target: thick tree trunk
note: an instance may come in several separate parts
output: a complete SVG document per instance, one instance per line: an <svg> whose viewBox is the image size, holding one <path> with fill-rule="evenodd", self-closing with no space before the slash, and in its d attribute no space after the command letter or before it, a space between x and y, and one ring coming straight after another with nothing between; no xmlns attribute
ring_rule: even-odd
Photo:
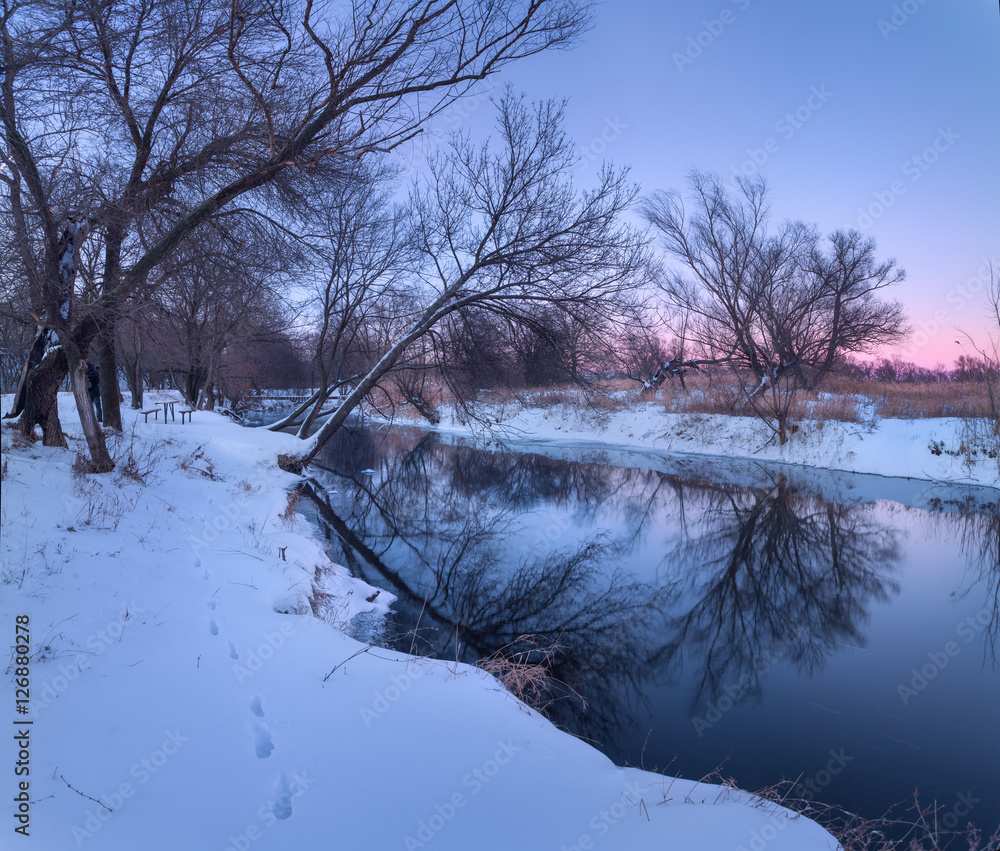
<svg viewBox="0 0 1000 851"><path fill-rule="evenodd" d="M47 354L38 365L28 373L25 383L25 397L23 410L17 426L21 434L32 441L36 439L35 428L39 425L42 429L44 446L67 447L59 419L57 401L58 389L68 370L68 362L64 351L61 347Z"/></svg>
<svg viewBox="0 0 1000 851"><path fill-rule="evenodd" d="M96 341L96 354L99 370L103 420L103 424L118 431L122 430L121 408L122 398L119 389L117 359L114 345L113 326L105 326L101 334Z"/></svg>
<svg viewBox="0 0 1000 851"><path fill-rule="evenodd" d="M71 385L92 460L92 473L105 473L114 470L114 463L109 454L92 406L86 386L86 362L80 358L70 372Z"/></svg>

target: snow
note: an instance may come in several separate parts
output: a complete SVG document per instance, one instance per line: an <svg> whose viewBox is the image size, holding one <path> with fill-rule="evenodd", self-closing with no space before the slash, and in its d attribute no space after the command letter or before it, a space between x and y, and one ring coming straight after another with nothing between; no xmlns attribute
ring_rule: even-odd
<svg viewBox="0 0 1000 851"><path fill-rule="evenodd" d="M959 448L963 443L962 420L955 418L932 418L917 420L883 419L866 423L805 420L784 446L779 446L769 426L756 418L690 413L669 413L657 402L633 401L616 411L560 404L548 406L513 405L481 406L481 416L489 421L488 427L462 416L451 406L442 407L440 424L433 427L413 414L406 421L437 432L472 436L513 445L526 444L631 449L659 455L715 457L793 464L846 472L964 484L1000 486L1000 464L981 453L969 465ZM939 455L932 450L935 443L943 448Z"/></svg>
<svg viewBox="0 0 1000 851"><path fill-rule="evenodd" d="M15 715L15 656L3 679L2 704L8 728L27 735L31 775L13 776L20 748L9 732L1 749L5 811L17 813L17 779L30 782L30 838L17 846L9 838L18 820L6 817L2 847L246 851L304 849L692 849L832 850L836 842L815 823L739 791L616 766L591 746L557 729L476 667L407 656L356 641L393 600L332 564L286 495L295 478L277 469L275 458L300 446L294 437L238 427L219 415L197 412L189 424L150 422L124 410L125 435L113 448L119 470L106 476L73 474L74 456L85 448L70 396L60 396L60 413L71 451L22 443L4 422L0 617L13 652L17 615L30 616L30 713ZM328 596L318 618L308 602L317 583ZM144 483L127 476L130 454Z"/></svg>

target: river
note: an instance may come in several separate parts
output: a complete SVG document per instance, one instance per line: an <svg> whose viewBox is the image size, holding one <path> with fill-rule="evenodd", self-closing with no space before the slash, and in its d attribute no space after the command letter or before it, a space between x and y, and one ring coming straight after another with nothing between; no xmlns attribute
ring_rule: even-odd
<svg viewBox="0 0 1000 851"><path fill-rule="evenodd" d="M379 641L400 650L467 662L502 657L547 664L552 679L533 694L553 722L593 743L615 761L690 778L719 774L750 790L789 781L793 796L830 803L867 817L906 812L918 787L924 807L936 802L948 826L972 820L989 831L1000 823L1000 676L996 655L1000 613L1000 511L997 490L754 463L550 445L485 446L402 427L342 429L318 460L313 486L323 504L311 514L330 540L330 559L397 597Z"/></svg>

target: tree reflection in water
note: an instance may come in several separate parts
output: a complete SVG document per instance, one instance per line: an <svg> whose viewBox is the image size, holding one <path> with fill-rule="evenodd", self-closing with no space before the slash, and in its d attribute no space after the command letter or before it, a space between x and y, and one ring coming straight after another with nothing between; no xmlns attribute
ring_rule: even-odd
<svg viewBox="0 0 1000 851"><path fill-rule="evenodd" d="M960 546L967 559L968 570L972 583L968 594L981 585L984 595L984 603L978 617L976 626L980 628L983 642L983 661L993 669L997 669L997 640L1000 633L1000 503L993 502L983 506L970 499L958 506L962 521L960 532Z"/></svg>
<svg viewBox="0 0 1000 851"><path fill-rule="evenodd" d="M639 699L644 679L655 673L654 660L663 655L649 640L661 632L662 610L657 589L632 579L616 566L619 546L603 531L558 541L540 531L529 509L548 499L583 506L598 504L607 494L607 477L601 467L550 462L543 458L447 447L426 438L410 446L381 447L392 460L386 474L373 477L358 471L358 458L373 459L372 446L359 452L356 441L348 453L327 453L319 488L338 488L338 499L316 502L322 517L342 542L341 550L331 556L374 585L386 587L397 595L395 648L471 663L500 652L539 662L546 647L560 648L548 661L553 683L546 715L582 735L602 739L614 734L620 722L622 701Z"/></svg>
<svg viewBox="0 0 1000 851"><path fill-rule="evenodd" d="M895 529L880 522L874 505L836 505L782 473L750 488L702 481L651 470L557 460L538 455L445 445L437 438L408 429L343 433L325 455L316 492L338 492L318 500L326 523L340 541L331 557L376 586L389 588L399 598L393 607L396 648L471 662L499 653L532 652L523 636L533 636L539 647L560 646L549 667L553 676L587 699L587 709L567 691L553 690L547 715L579 734L603 740L614 736L656 682L691 688L691 707L716 700L724 687L739 684L739 701L761 695L766 667L779 655L803 674L815 673L842 644L865 646L870 607L896 593L900 550ZM996 511L965 516L964 548L990 588L995 642L1000 552L1000 522Z"/></svg>
<svg viewBox="0 0 1000 851"><path fill-rule="evenodd" d="M890 578L900 557L895 533L876 522L872 506L841 506L801 492L783 475L776 475L769 488L741 489L727 487L701 488L703 507L688 536L666 559L671 567L665 586L671 599L685 602L670 620L665 654L678 668L684 660L698 668L691 705L716 701L724 687L739 684L740 700L760 694L762 675L778 657L788 660L804 673L815 672L840 642L863 646L869 605L899 591L897 582Z"/></svg>

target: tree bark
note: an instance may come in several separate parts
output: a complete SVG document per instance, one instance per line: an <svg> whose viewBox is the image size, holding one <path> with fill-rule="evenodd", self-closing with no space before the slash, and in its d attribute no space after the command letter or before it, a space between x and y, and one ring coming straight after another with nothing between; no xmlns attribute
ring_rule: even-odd
<svg viewBox="0 0 1000 851"><path fill-rule="evenodd" d="M103 424L122 432L121 406L122 400L118 382L118 371L116 354L113 342L114 338L114 328L105 326L97 340L97 357L99 372L103 419Z"/></svg>
<svg viewBox="0 0 1000 851"><path fill-rule="evenodd" d="M35 428L39 425L42 429L44 446L67 447L59 418L57 401L58 389L68 370L68 364L64 350L59 348L46 355L39 364L30 371L26 379L24 407L17 427L22 435L32 441L36 439Z"/></svg>
<svg viewBox="0 0 1000 851"><path fill-rule="evenodd" d="M76 364L70 371L71 384L81 422L88 445L92 461L91 472L98 473L112 472L115 464L111 458L95 415L86 386L86 362L81 358L76 360Z"/></svg>

